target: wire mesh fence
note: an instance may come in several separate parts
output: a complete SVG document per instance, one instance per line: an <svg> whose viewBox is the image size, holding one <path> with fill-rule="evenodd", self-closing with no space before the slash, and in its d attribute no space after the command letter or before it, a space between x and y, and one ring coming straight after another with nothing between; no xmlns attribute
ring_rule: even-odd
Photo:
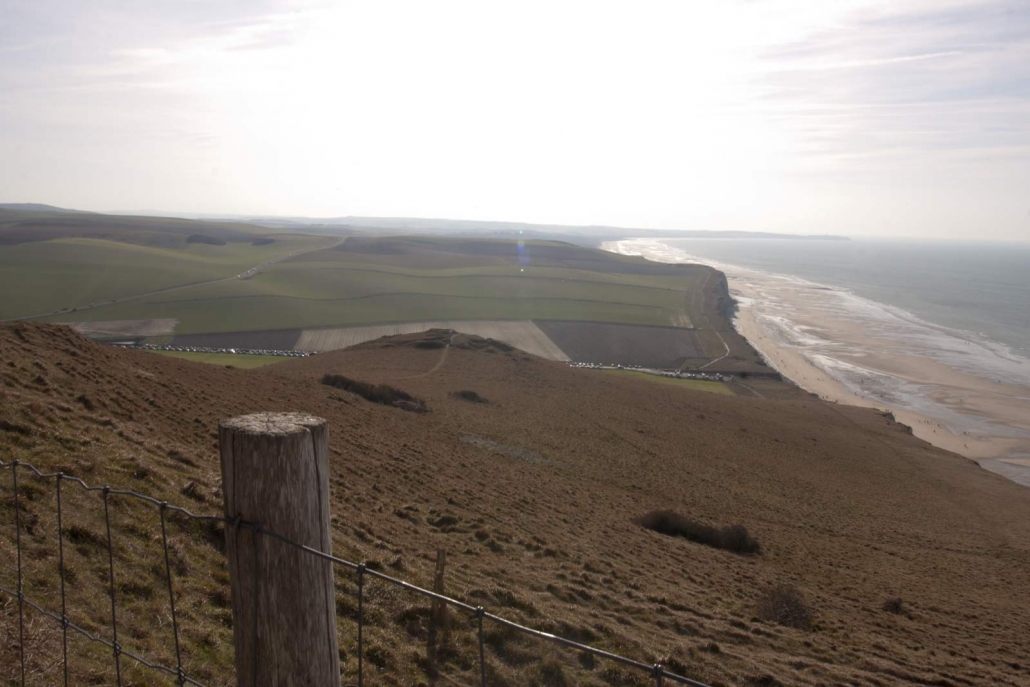
<svg viewBox="0 0 1030 687"><path fill-rule="evenodd" d="M631 671L651 685L680 684L707 687L702 683L668 670L664 665L639 661L517 623L474 605L415 585L364 564L352 562L298 543L254 523L220 516L203 515L132 490L89 485L82 479L59 472L43 472L25 461L0 462L0 469L9 471L15 550L15 589L0 585L0 593L16 603L18 660L10 684L27 685L27 612L35 612L59 629L60 655L50 658L63 685L74 684L69 645L76 638L84 640L90 648L109 652L110 679L117 685L139 683L126 675L127 669L145 670L171 684L207 687L201 674L210 674L201 657L185 657L182 642L182 611L176 609L187 570L178 570L177 549L168 533L171 520L202 525L204 535L217 539L221 527L250 531L252 536L295 549L332 565L334 575L349 578L349 583L337 583L337 613L352 625L357 674L341 676L341 685L365 686L370 667L382 668L369 644L369 631L381 632L368 607L380 584L431 603L427 621L430 653L447 651L448 641L436 635L463 635L473 656L466 667L475 684L484 687L492 683L487 649L494 653L534 651L517 643L530 642L576 652L581 665L592 668L598 660ZM158 546L147 555L159 559L151 568L162 572L166 608L157 615L152 608L159 602L146 593L148 614L169 618L169 646L153 646L151 656L120 641L119 613L126 614L126 590L133 591L133 580L117 580L112 511L123 500L130 500L154 511L160 526ZM48 524L26 521L25 499L40 499L45 491L39 484L50 484L56 519L51 525L57 536L57 573L59 594L44 593L45 601L26 595L24 535ZM70 615L69 580L74 570L66 564L67 547L93 546L102 556L92 558L93 566L106 568L106 603L109 622L98 621L99 609L94 602L91 619L73 621ZM65 523L72 490L99 498L104 530L99 534ZM252 628L230 628L239 642L239 633L247 633L243 641L259 642L256 623ZM260 580L256 578L251 599L255 609L261 602ZM256 686L262 652L254 649L253 677ZM142 514L123 514L133 527ZM255 559L253 569L259 572L261 562ZM434 671L431 655L426 672ZM76 503L77 510L89 504ZM33 551L33 559L44 557ZM452 608L456 616L446 616Z"/></svg>

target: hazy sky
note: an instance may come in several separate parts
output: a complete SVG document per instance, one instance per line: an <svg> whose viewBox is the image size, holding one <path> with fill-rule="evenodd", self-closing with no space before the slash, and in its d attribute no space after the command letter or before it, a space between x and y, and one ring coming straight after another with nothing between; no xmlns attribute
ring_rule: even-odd
<svg viewBox="0 0 1030 687"><path fill-rule="evenodd" d="M1030 2L928 0L878 2L857 0L672 2L372 0L366 2L51 0L0 0L0 202L42 202L85 209L327 216L356 215L442 217L642 227L1030 239Z"/></svg>

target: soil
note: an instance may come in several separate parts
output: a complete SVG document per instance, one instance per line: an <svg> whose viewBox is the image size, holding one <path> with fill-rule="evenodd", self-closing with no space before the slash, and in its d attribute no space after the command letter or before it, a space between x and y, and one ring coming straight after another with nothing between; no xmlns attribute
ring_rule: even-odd
<svg viewBox="0 0 1030 687"><path fill-rule="evenodd" d="M440 369L441 350L417 349L418 334L252 370L236 370L95 345L66 327L20 324L0 327L0 456L139 491L209 514L222 509L215 432L219 420L256 411L302 411L329 419L334 554L431 587L438 548L448 552L446 592L504 617L681 672L713 685L1028 685L1030 491L925 442L882 413L804 398L781 400L695 392L545 361L474 337L456 336ZM206 684L232 685L232 633L220 532L172 522L172 565L186 672ZM112 499L120 642L126 648L175 666L156 510ZM428 603L377 582L367 587L366 685L433 684L426 659ZM491 684L647 685L646 676L488 628L487 661ZM67 562L76 575L69 585L69 616L93 631L109 637L110 604L100 494L79 495L68 485L65 496ZM52 483L37 483L20 470L26 596L59 613ZM652 510L670 510L717 528L740 524L761 544L762 555L744 556L645 530L634 521ZM29 611L25 643L33 684L60 684L60 625ZM441 653L438 684L473 684L478 675L474 622L455 611L450 649ZM327 373L395 386L426 400L432 412L419 415L371 403L318 382ZM341 572L337 579L341 662L346 682L356 682L354 582ZM72 641L73 683L114 683L110 651L80 639ZM812 618L809 630L761 619L759 604L784 584L794 589ZM15 588L10 472L0 472L0 586ZM0 681L18 680L17 604L0 594ZM155 684L153 674L124 660L124 684ZM491 401L476 405L450 397L457 390L472 390ZM884 610L896 598L903 613Z"/></svg>

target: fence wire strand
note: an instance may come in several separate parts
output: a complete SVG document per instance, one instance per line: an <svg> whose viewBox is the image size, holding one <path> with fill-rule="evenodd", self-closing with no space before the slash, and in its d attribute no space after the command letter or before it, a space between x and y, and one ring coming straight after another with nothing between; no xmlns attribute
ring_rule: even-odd
<svg viewBox="0 0 1030 687"><path fill-rule="evenodd" d="M12 591L0 586L0 592L17 599L19 619L19 648L21 668L21 685L25 685L24 605L28 605L39 613L56 621L62 626L64 683L67 687L69 677L67 641L68 629L113 651L118 685L122 685L120 657L124 656L148 668L174 677L178 685L206 686L186 674L182 661L172 570L170 562L166 523L166 512L175 512L195 521L220 523L237 531L247 529L254 538L252 618L251 639L254 643L253 660L253 685L257 685L258 673L259 543L261 536L277 540L307 554L354 571L357 577L358 615L358 686L364 686L364 590L367 575L411 592L462 610L472 615L477 625L480 680L482 687L487 687L484 620L545 641L645 672L657 687L662 687L668 682L698 687L709 687L703 683L667 671L662 664L649 664L519 624L466 603L417 586L368 567L323 552L263 528L260 524L219 516L196 514L186 509L135 491L104 486L91 486L81 479L58 472L47 473L24 461L0 462L0 469L11 468L14 494L17 559L17 591ZM118 642L112 537L109 508L110 495L124 496L142 501L157 507L159 511L176 658L176 668L150 661L121 647ZM108 554L112 642L83 629L69 620L66 609L61 486L64 481L73 482L87 492L100 492L103 498ZM56 483L61 594L61 615L48 611L25 597L23 590L21 552L21 524L18 479L18 468L27 469L38 479L55 479Z"/></svg>

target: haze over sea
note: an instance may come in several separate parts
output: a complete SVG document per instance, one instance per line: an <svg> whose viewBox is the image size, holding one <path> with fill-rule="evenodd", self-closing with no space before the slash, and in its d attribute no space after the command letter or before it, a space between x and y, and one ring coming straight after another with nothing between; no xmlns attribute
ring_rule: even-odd
<svg viewBox="0 0 1030 687"><path fill-rule="evenodd" d="M776 351L795 353L849 392L880 407L918 414L916 434L970 457L1019 481L1030 484L1030 244L867 239L844 241L792 239L637 239L605 245L608 249L668 262L696 261L712 265L727 274L731 293L743 309L737 326L779 368ZM793 369L783 371L805 388L822 395L821 380ZM759 326L749 332L739 325L746 317Z"/></svg>

